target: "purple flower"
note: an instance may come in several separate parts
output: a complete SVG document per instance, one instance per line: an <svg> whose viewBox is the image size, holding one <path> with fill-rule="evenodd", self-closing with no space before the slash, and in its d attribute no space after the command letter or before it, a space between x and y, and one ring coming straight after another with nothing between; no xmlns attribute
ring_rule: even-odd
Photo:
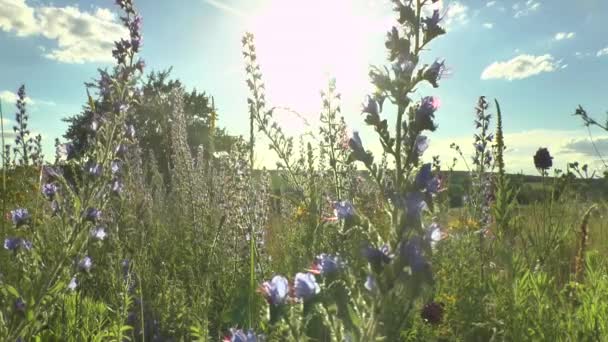
<svg viewBox="0 0 608 342"><path fill-rule="evenodd" d="M4 242L4 248L7 250L12 251L16 251L20 248L24 248L24 249L29 251L32 247L32 243L30 241L20 238L6 238Z"/></svg>
<svg viewBox="0 0 608 342"><path fill-rule="evenodd" d="M41 191L44 196L48 199L51 200L53 200L58 190L58 186L54 183L48 183L43 185Z"/></svg>
<svg viewBox="0 0 608 342"><path fill-rule="evenodd" d="M252 330L247 331L246 333L242 330L241 329L237 330L238 329L231 328L230 331L230 336L226 337L223 342L257 342L257 338L255 334Z"/></svg>
<svg viewBox="0 0 608 342"><path fill-rule="evenodd" d="M67 287L72 291L73 291L77 288L78 284L76 276L72 277Z"/></svg>
<svg viewBox="0 0 608 342"><path fill-rule="evenodd" d="M421 214L423 210L427 210L428 206L426 202L422 193L418 191L406 194L405 203L407 214L408 220L412 220L416 221L420 219Z"/></svg>
<svg viewBox="0 0 608 342"><path fill-rule="evenodd" d="M421 168L416 176L415 180L415 184L417 189L422 189L426 188L428 184L432 181L433 177L432 168L432 164L430 163L426 163Z"/></svg>
<svg viewBox="0 0 608 342"><path fill-rule="evenodd" d="M383 100L384 102L384 97L382 97L378 100L375 99L368 95L367 94L365 102L363 103L363 107L362 112L370 114L374 116L379 116L379 114L382 110Z"/></svg>
<svg viewBox="0 0 608 342"><path fill-rule="evenodd" d="M115 154L116 156L121 158L125 156L127 151L127 146L123 144L119 144L115 149Z"/></svg>
<svg viewBox="0 0 608 342"><path fill-rule="evenodd" d="M404 77L411 77L415 67L415 64L409 59L402 56L401 56L392 64L392 68L397 78Z"/></svg>
<svg viewBox="0 0 608 342"><path fill-rule="evenodd" d="M415 143L416 153L420 156L428 149L429 145L429 140L426 136L422 135L418 135L416 138Z"/></svg>
<svg viewBox="0 0 608 342"><path fill-rule="evenodd" d="M550 154L547 148L539 148L534 156L534 164L536 168L543 171L547 170L552 167L552 161L553 157Z"/></svg>
<svg viewBox="0 0 608 342"><path fill-rule="evenodd" d="M19 227L23 225L28 224L31 218L30 214L26 208L18 208L11 211L10 214L13 224L17 227Z"/></svg>
<svg viewBox="0 0 608 342"><path fill-rule="evenodd" d="M441 79L443 75L445 75L446 68L444 62L444 61L439 62L437 59L432 65L425 70L423 77L436 88L438 87L437 81Z"/></svg>
<svg viewBox="0 0 608 342"><path fill-rule="evenodd" d="M415 116L415 124L419 131L427 130L434 131L436 127L433 121L435 112L440 106L440 100L436 97L429 96L423 98L419 106L416 111Z"/></svg>
<svg viewBox="0 0 608 342"><path fill-rule="evenodd" d="M26 304L21 297L18 297L14 302L14 309L19 312L24 313L26 309Z"/></svg>
<svg viewBox="0 0 608 342"><path fill-rule="evenodd" d="M88 256L86 256L78 262L78 269L83 272L89 272L92 267L92 259Z"/></svg>
<svg viewBox="0 0 608 342"><path fill-rule="evenodd" d="M334 256L323 253L317 256L314 261L310 271L312 273L322 275L334 273L336 272L344 266L344 262L338 256Z"/></svg>
<svg viewBox="0 0 608 342"><path fill-rule="evenodd" d="M112 175L116 175L117 174L121 171L123 163L121 160L117 159L116 159L111 162L111 171Z"/></svg>
<svg viewBox="0 0 608 342"><path fill-rule="evenodd" d="M124 184L123 183L120 179L116 178L114 179L113 179L110 185L111 185L111 191L115 194L120 195L122 192L124 188Z"/></svg>
<svg viewBox="0 0 608 342"><path fill-rule="evenodd" d="M422 244L422 239L418 236L413 236L407 243L402 245L401 251L402 255L407 262L410 266L411 270L415 273L425 271L428 269L429 265L423 255Z"/></svg>
<svg viewBox="0 0 608 342"><path fill-rule="evenodd" d="M270 282L267 281L262 284L259 290L264 296L269 303L276 306L284 303L287 297L289 290L288 280L285 277L277 275L278 276L274 276Z"/></svg>
<svg viewBox="0 0 608 342"><path fill-rule="evenodd" d="M320 292L320 288L316 281L315 276L311 273L297 273L295 277L294 286L295 296L305 300L310 298Z"/></svg>
<svg viewBox="0 0 608 342"><path fill-rule="evenodd" d="M375 278L371 275L368 275L364 284L364 287L369 291L373 291L377 286Z"/></svg>
<svg viewBox="0 0 608 342"><path fill-rule="evenodd" d="M370 246L366 246L363 251L363 255L365 256L372 267L375 271L380 271L383 265L388 263L392 260L393 256L390 252L390 247L386 244L379 248L375 248Z"/></svg>
<svg viewBox="0 0 608 342"><path fill-rule="evenodd" d="M101 216L102 214L100 210L90 207L92 208L88 208L85 212L85 218L86 220L94 223L101 219Z"/></svg>
<svg viewBox="0 0 608 342"><path fill-rule="evenodd" d="M134 125L130 124L127 124L125 128L125 136L129 139L131 140L135 138L135 129Z"/></svg>
<svg viewBox="0 0 608 342"><path fill-rule="evenodd" d="M87 171L90 175L94 177L98 177L101 176L102 172L102 166L99 164L92 161L90 161L87 166Z"/></svg>
<svg viewBox="0 0 608 342"><path fill-rule="evenodd" d="M372 164L373 158L370 153L366 152L362 144L362 142L358 132L355 131L349 141L349 146L353 152L349 158L354 158L354 160L360 161L368 165Z"/></svg>
<svg viewBox="0 0 608 342"><path fill-rule="evenodd" d="M104 240L107 234L104 226L97 226L91 230L91 237L92 237L98 240Z"/></svg>
<svg viewBox="0 0 608 342"><path fill-rule="evenodd" d="M337 201L333 203L335 216L339 219L346 219L351 217L354 216L355 212L353 205L348 201Z"/></svg>

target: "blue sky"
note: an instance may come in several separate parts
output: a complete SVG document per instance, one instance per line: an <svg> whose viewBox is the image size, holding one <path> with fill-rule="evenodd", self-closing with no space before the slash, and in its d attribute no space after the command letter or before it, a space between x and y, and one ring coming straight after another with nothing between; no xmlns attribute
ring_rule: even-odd
<svg viewBox="0 0 608 342"><path fill-rule="evenodd" d="M585 127L571 114L579 103L602 120L608 107L606 96L606 77L608 73L608 2L601 0L495 0L443 1L442 11L449 33L434 42L423 57L425 62L444 57L451 71L438 90L422 86L416 96L436 95L441 99L442 107L437 114L438 131L431 135L431 154L440 154L446 163L455 155L448 148L453 140L470 152L474 104L480 94L499 99L504 115L510 171L534 172L530 157L539 146L548 146L555 156L556 165L563 168L566 162L577 160L599 166L601 162L592 154ZM325 85L327 76L336 76L338 89L342 94L342 108L350 129L360 131L367 146L374 150L380 149L371 130L363 125L360 107L364 95L371 90L367 79L368 65L384 63L384 33L393 25L389 2L385 0L191 0L171 1L140 0L136 3L144 19L144 48L142 54L150 70L173 67L173 74L187 85L207 92L215 97L222 125L235 134L247 134L247 90L245 86L240 38L245 31L255 32L261 66L272 105L291 107L307 119L309 127L285 111L277 118L289 133L298 134L314 129L320 107L319 92ZM0 0L0 93L6 120L12 120L14 111L13 96L20 84L25 83L31 102L31 123L34 131L42 133L47 145L46 155L52 155L52 141L66 129L61 118L78 112L85 99L83 83L95 77L97 68L109 66L111 42L123 33L117 24L112 0L67 1ZM594 130L597 146L608 156L608 135ZM263 145L258 154L258 164L271 166L274 160ZM388 112L389 121L395 115Z"/></svg>

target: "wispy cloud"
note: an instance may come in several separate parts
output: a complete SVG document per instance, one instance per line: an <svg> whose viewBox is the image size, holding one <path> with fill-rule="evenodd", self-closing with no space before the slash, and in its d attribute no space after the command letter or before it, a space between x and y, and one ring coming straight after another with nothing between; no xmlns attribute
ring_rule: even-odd
<svg viewBox="0 0 608 342"><path fill-rule="evenodd" d="M487 22L483 24L483 28L484 27L488 29L492 29L494 26L494 24L489 22Z"/></svg>
<svg viewBox="0 0 608 342"><path fill-rule="evenodd" d="M505 79L509 81L523 79L543 73L555 71L561 67L560 61L556 61L549 53L541 56L525 55L520 55L508 61L500 62L494 62L483 70L481 77L482 80L495 79Z"/></svg>
<svg viewBox="0 0 608 342"><path fill-rule="evenodd" d="M575 33L573 32L559 32L554 36L554 40L558 41L567 39L571 39L575 37Z"/></svg>
<svg viewBox="0 0 608 342"><path fill-rule="evenodd" d="M486 4L487 7L491 7L495 5L496 3L496 1L488 1Z"/></svg>
<svg viewBox="0 0 608 342"><path fill-rule="evenodd" d="M204 0L206 3L216 8L229 14L234 15L240 17L245 17L245 14L236 8L227 4L220 0Z"/></svg>
<svg viewBox="0 0 608 342"><path fill-rule="evenodd" d="M518 18L529 15L533 12L537 11L540 7L541 5L539 1L531 0L526 0L528 1L515 3L512 7L515 13L514 14L514 18Z"/></svg>
<svg viewBox="0 0 608 342"><path fill-rule="evenodd" d="M14 106L17 101L18 97L17 94L14 93L10 91L0 91L0 99L2 102L3 111L5 111L10 107ZM36 103L36 102L29 97L26 97L26 103L32 105Z"/></svg>
<svg viewBox="0 0 608 342"><path fill-rule="evenodd" d="M608 47L604 48L598 51L596 54L597 57L606 56L608 56Z"/></svg>
<svg viewBox="0 0 608 342"><path fill-rule="evenodd" d="M446 28L454 27L455 25L466 24L469 19L469 8L465 5L457 1L452 1L448 6L446 14L444 19Z"/></svg>

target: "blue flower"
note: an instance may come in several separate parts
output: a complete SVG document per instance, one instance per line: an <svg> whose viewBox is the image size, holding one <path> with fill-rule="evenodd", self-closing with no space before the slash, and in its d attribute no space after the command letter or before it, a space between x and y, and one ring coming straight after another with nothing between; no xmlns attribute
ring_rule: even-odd
<svg viewBox="0 0 608 342"><path fill-rule="evenodd" d="M99 240L104 240L107 234L106 235L105 227L103 226L97 226L91 230L91 236L96 239Z"/></svg>
<svg viewBox="0 0 608 342"><path fill-rule="evenodd" d="M270 282L264 282L261 286L259 291L261 292L269 303L276 306L284 303L287 297L289 290L288 280L282 276L278 275L274 276Z"/></svg>
<svg viewBox="0 0 608 342"><path fill-rule="evenodd" d="M340 258L339 256L334 256L323 253L323 254L318 255L315 259L311 268L311 273L323 275L328 274L335 273L344 266L344 262Z"/></svg>
<svg viewBox="0 0 608 342"><path fill-rule="evenodd" d="M111 171L112 175L117 175L122 169L123 162L121 160L117 159L116 159L111 162Z"/></svg>
<svg viewBox="0 0 608 342"><path fill-rule="evenodd" d="M230 336L225 338L223 342L257 342L257 338L253 330L248 330L245 334L244 330L231 328L230 331Z"/></svg>
<svg viewBox="0 0 608 342"><path fill-rule="evenodd" d="M87 165L87 171L90 175L94 177L98 177L101 176L102 172L102 166L92 161L90 161Z"/></svg>
<svg viewBox="0 0 608 342"><path fill-rule="evenodd" d="M15 251L19 249L20 248L24 248L24 249L29 251L32 247L32 243L30 241L20 238L6 238L4 242L4 248L7 250L11 251Z"/></svg>
<svg viewBox="0 0 608 342"><path fill-rule="evenodd" d="M432 65L425 70L423 77L436 88L438 87L437 81L440 80L445 73L446 69L444 62L444 61L439 62L437 59Z"/></svg>
<svg viewBox="0 0 608 342"><path fill-rule="evenodd" d="M405 203L407 214L408 220L419 221L422 211L428 209L428 206L422 193L418 191L406 194Z"/></svg>
<svg viewBox="0 0 608 342"><path fill-rule="evenodd" d="M125 136L129 139L131 140L135 138L135 129L134 125L130 124L127 124L125 128Z"/></svg>
<svg viewBox="0 0 608 342"><path fill-rule="evenodd" d="M360 161L368 165L372 164L373 158L370 153L366 152L362 144L362 142L358 132L355 131L349 141L349 146L352 151L352 155L351 155L354 160Z"/></svg>
<svg viewBox="0 0 608 342"><path fill-rule="evenodd" d="M28 224L31 218L29 211L25 208L18 208L11 211L10 214L13 224L17 227L19 227L23 225Z"/></svg>
<svg viewBox="0 0 608 342"><path fill-rule="evenodd" d="M429 145L429 140L426 136L422 135L418 135L416 138L415 143L416 153L420 156L428 149Z"/></svg>
<svg viewBox="0 0 608 342"><path fill-rule="evenodd" d="M72 277L67 287L72 291L73 291L77 288L78 284L77 279L76 277Z"/></svg>
<svg viewBox="0 0 608 342"><path fill-rule="evenodd" d="M371 275L368 275L364 284L364 286L368 291L372 291L376 289L377 286L375 278Z"/></svg>
<svg viewBox="0 0 608 342"><path fill-rule="evenodd" d="M21 297L20 297L16 299L14 303L14 309L19 312L24 313L26 309L26 304Z"/></svg>
<svg viewBox="0 0 608 342"><path fill-rule="evenodd" d="M51 200L53 200L58 190L58 186L54 183L48 183L43 185L41 191L44 196L48 199Z"/></svg>
<svg viewBox="0 0 608 342"><path fill-rule="evenodd" d="M102 214L100 210L90 207L92 208L88 208L85 212L85 218L86 220L94 223L100 220Z"/></svg>
<svg viewBox="0 0 608 342"><path fill-rule="evenodd" d="M440 107L440 102L438 98L429 96L422 98L422 99L415 113L415 125L419 131L427 130L434 131L436 127L433 120L435 111Z"/></svg>
<svg viewBox="0 0 608 342"><path fill-rule="evenodd" d="M111 190L114 194L119 195L123 192L124 188L124 186L123 182L119 179L115 178L116 179L113 179L110 185L111 186Z"/></svg>
<svg viewBox="0 0 608 342"><path fill-rule="evenodd" d="M352 204L348 201L337 201L333 203L335 216L339 219L346 219L351 217L355 215L355 210Z"/></svg>
<svg viewBox="0 0 608 342"><path fill-rule="evenodd" d="M420 190L421 189L425 189L430 182L432 181L433 177L432 168L432 164L430 163L426 163L421 168L416 176L415 181L416 188Z"/></svg>
<svg viewBox="0 0 608 342"><path fill-rule="evenodd" d="M320 288L316 281L315 276L311 273L297 273L295 277L294 285L294 289L296 298L300 298L305 300L312 297L320 292Z"/></svg>
<svg viewBox="0 0 608 342"><path fill-rule="evenodd" d="M390 252L389 246L386 244L379 248L375 248L370 246L365 247L363 251L364 256L365 256L370 264L375 270L379 271L383 265L388 264L392 260L393 256Z"/></svg>
<svg viewBox="0 0 608 342"><path fill-rule="evenodd" d="M116 156L121 158L125 156L127 151L127 146L123 144L119 144L115 149L115 154Z"/></svg>
<svg viewBox="0 0 608 342"><path fill-rule="evenodd" d="M384 97L380 97L379 101L375 99L368 95L367 94L365 102L363 103L363 107L362 112L370 114L374 116L379 116L379 114L382 110L383 100L384 102Z"/></svg>
<svg viewBox="0 0 608 342"><path fill-rule="evenodd" d="M79 261L78 265L78 269L83 272L89 272L92 267L92 260L89 256L85 256L84 258Z"/></svg>
<svg viewBox="0 0 608 342"><path fill-rule="evenodd" d="M422 239L418 236L413 236L407 243L402 245L401 253L404 258L410 266L411 270L415 273L425 271L428 269L429 265L423 255L422 243Z"/></svg>

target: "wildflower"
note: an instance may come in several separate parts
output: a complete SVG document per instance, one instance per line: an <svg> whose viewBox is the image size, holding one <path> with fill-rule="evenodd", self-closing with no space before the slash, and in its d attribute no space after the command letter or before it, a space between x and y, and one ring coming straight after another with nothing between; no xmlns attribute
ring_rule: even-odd
<svg viewBox="0 0 608 342"><path fill-rule="evenodd" d="M127 151L127 146L123 144L119 144L115 149L115 154L116 156L121 158L125 156Z"/></svg>
<svg viewBox="0 0 608 342"><path fill-rule="evenodd" d="M427 227L425 237L429 242L430 240L431 247L434 248L438 242L444 238L444 234L442 231L441 227L437 223L433 222L432 224Z"/></svg>
<svg viewBox="0 0 608 342"><path fill-rule="evenodd" d="M90 175L94 177L98 177L101 176L102 172L102 166L99 164L92 161L90 161L87 166L87 171Z"/></svg>
<svg viewBox="0 0 608 342"><path fill-rule="evenodd" d="M85 256L84 258L79 261L78 265L78 269L81 271L85 272L89 272L92 266L92 260L89 256Z"/></svg>
<svg viewBox="0 0 608 342"><path fill-rule="evenodd" d="M51 200L53 200L58 190L58 186L54 183L48 183L43 185L41 191L44 196L48 199Z"/></svg>
<svg viewBox="0 0 608 342"><path fill-rule="evenodd" d="M230 331L230 336L225 338L223 342L257 342L257 338L253 330L248 330L245 334L244 330L231 328Z"/></svg>
<svg viewBox="0 0 608 342"><path fill-rule="evenodd" d="M24 313L26 309L26 304L21 297L18 297L14 302L14 309L19 312Z"/></svg>
<svg viewBox="0 0 608 342"><path fill-rule="evenodd" d="M407 78L411 77L415 67L415 64L408 58L401 56L392 64L392 68L396 76L396 78Z"/></svg>
<svg viewBox="0 0 608 342"><path fill-rule="evenodd" d="M349 146L352 151L351 157L349 159L353 158L355 160L360 161L368 165L372 164L373 159L372 155L364 150L361 139L358 132L355 131L349 141Z"/></svg>
<svg viewBox="0 0 608 342"><path fill-rule="evenodd" d="M368 95L367 94L365 102L363 103L363 107L362 112L367 113L377 117L382 110L383 100L384 102L384 97L381 97L377 100Z"/></svg>
<svg viewBox="0 0 608 342"><path fill-rule="evenodd" d="M405 203L407 214L408 220L412 220L416 221L420 220L421 213L428 208L427 204L422 193L418 191L406 194Z"/></svg>
<svg viewBox="0 0 608 342"><path fill-rule="evenodd" d="M552 167L552 161L553 157L550 154L547 148L539 148L534 156L534 163L536 168L543 171L547 170Z"/></svg>
<svg viewBox="0 0 608 342"><path fill-rule="evenodd" d="M364 284L364 287L369 291L373 291L377 286L375 278L371 275L368 275Z"/></svg>
<svg viewBox="0 0 608 342"><path fill-rule="evenodd" d="M384 264L388 264L392 260L393 256L390 252L389 246L385 244L380 249L369 246L366 247L363 252L364 255L367 259L370 264L375 270L379 271Z"/></svg>
<svg viewBox="0 0 608 342"><path fill-rule="evenodd" d="M422 309L421 314L422 319L426 322L430 324L439 324L443 318L444 308L444 303L430 302L425 305Z"/></svg>
<svg viewBox="0 0 608 342"><path fill-rule="evenodd" d="M124 185L122 181L116 178L114 179L113 179L110 185L111 185L111 190L113 193L118 195L121 194L124 188Z"/></svg>
<svg viewBox="0 0 608 342"><path fill-rule="evenodd" d="M348 201L337 201L333 203L335 216L339 219L346 219L351 217L355 214L353 205Z"/></svg>
<svg viewBox="0 0 608 342"><path fill-rule="evenodd" d="M133 140L135 137L135 129L134 125L130 124L127 124L125 128L125 135L128 139Z"/></svg>
<svg viewBox="0 0 608 342"><path fill-rule="evenodd" d="M407 262L410 266L411 270L415 273L424 271L428 270L429 265L423 255L422 246L422 239L418 236L414 236L406 243L402 245L401 251L402 255Z"/></svg>
<svg viewBox="0 0 608 342"><path fill-rule="evenodd" d="M316 281L315 276L311 273L297 273L295 277L294 286L295 296L305 300L310 298L320 292L320 288Z"/></svg>
<svg viewBox="0 0 608 342"><path fill-rule="evenodd" d="M116 175L117 174L121 171L122 167L122 161L118 159L116 159L111 162L111 167L110 167L112 175Z"/></svg>
<svg viewBox="0 0 608 342"><path fill-rule="evenodd" d="M432 164L430 163L426 163L421 168L416 176L415 180L415 184L418 189L425 189L430 182L431 182L433 178L432 169Z"/></svg>
<svg viewBox="0 0 608 342"><path fill-rule="evenodd" d="M438 98L430 96L423 98L416 111L415 116L415 124L419 131L427 130L434 131L436 127L433 121L435 112L440 106L440 102Z"/></svg>
<svg viewBox="0 0 608 342"><path fill-rule="evenodd" d="M262 284L259 290L264 296L269 303L276 306L284 303L287 297L289 288L288 284L288 280L282 276L278 275L274 276L270 282L267 281Z"/></svg>
<svg viewBox="0 0 608 342"><path fill-rule="evenodd" d="M85 212L85 218L86 220L94 223L100 220L102 214L101 211L95 208L89 207Z"/></svg>
<svg viewBox="0 0 608 342"><path fill-rule="evenodd" d="M334 256L323 253L317 256L314 261L310 271L311 273L316 274L322 275L329 274L336 272L343 267L343 263L338 256Z"/></svg>
<svg viewBox="0 0 608 342"><path fill-rule="evenodd" d="M103 226L97 226L91 230L91 236L96 239L99 240L104 240L107 234L106 235L105 227Z"/></svg>
<svg viewBox="0 0 608 342"><path fill-rule="evenodd" d="M17 227L24 225L29 223L31 219L29 212L26 208L18 208L11 211L10 214L13 224Z"/></svg>
<svg viewBox="0 0 608 342"><path fill-rule="evenodd" d="M445 61L440 62L436 60L432 65L425 70L423 77L436 88L438 87L437 81L440 80L445 73L446 69L444 62Z"/></svg>
<svg viewBox="0 0 608 342"><path fill-rule="evenodd" d="M6 238L4 242L4 248L7 250L12 251L16 251L20 248L24 248L24 249L29 251L32 247L32 243L30 241L20 238Z"/></svg>
<svg viewBox="0 0 608 342"><path fill-rule="evenodd" d="M414 145L415 145L416 153L420 156L428 149L429 145L429 140L426 136L422 135L418 135L416 138Z"/></svg>
<svg viewBox="0 0 608 342"><path fill-rule="evenodd" d="M75 148L73 144L71 143L65 143L57 146L56 154L58 159L67 161L75 157Z"/></svg>
<svg viewBox="0 0 608 342"><path fill-rule="evenodd" d="M68 287L69 290L73 291L77 288L78 284L76 276L72 277L67 287Z"/></svg>

